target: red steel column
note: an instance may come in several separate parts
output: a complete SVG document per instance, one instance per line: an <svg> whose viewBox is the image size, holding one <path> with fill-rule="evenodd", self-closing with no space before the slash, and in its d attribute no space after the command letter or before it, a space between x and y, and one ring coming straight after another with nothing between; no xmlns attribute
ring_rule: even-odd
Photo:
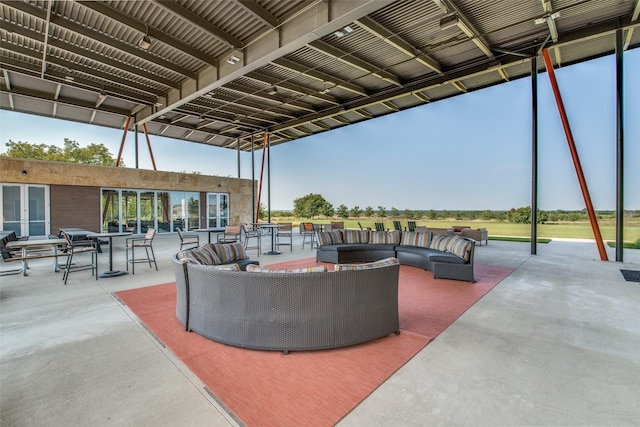
<svg viewBox="0 0 640 427"><path fill-rule="evenodd" d="M592 203L575 144L556 79L552 62L548 51L545 47L542 52L543 57L559 112L564 129L578 179L596 242L600 256L602 261L608 261L607 255Z"/></svg>
<svg viewBox="0 0 640 427"><path fill-rule="evenodd" d="M122 140L115 166L117 167L119 166L123 151L125 141L129 126L130 120L131 120L131 116L127 116L126 122L125 123L123 136Z"/></svg>
<svg viewBox="0 0 640 427"><path fill-rule="evenodd" d="M154 157L150 143L150 140L146 125L146 122L142 125L144 132L151 159L154 170L158 170L157 169Z"/></svg>

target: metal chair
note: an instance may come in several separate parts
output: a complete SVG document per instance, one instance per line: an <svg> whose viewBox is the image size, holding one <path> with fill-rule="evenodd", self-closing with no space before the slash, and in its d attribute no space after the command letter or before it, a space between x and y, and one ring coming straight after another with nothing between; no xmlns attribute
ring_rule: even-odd
<svg viewBox="0 0 640 427"><path fill-rule="evenodd" d="M414 221L408 221L408 231L413 232L417 231L416 230L416 222Z"/></svg>
<svg viewBox="0 0 640 427"><path fill-rule="evenodd" d="M331 230L344 229L344 222L340 221L342 222L331 222Z"/></svg>
<svg viewBox="0 0 640 427"><path fill-rule="evenodd" d="M281 223L281 225L277 230L276 239L276 249L278 250L281 245L287 246L286 245L290 246L290 250L292 251L292 223ZM288 239L288 243L281 242L281 238Z"/></svg>
<svg viewBox="0 0 640 427"><path fill-rule="evenodd" d="M199 234L192 232L183 232L180 227L176 227L176 230L180 239L180 250L182 250L184 246L188 246L195 245L194 247L200 247L199 240Z"/></svg>
<svg viewBox="0 0 640 427"><path fill-rule="evenodd" d="M261 250L261 238L262 234L260 229L256 226L246 225L241 225L241 233L244 233L245 238L244 239L244 246L245 250L252 249L256 249L259 257ZM250 239L255 239L256 241L254 245L250 246L249 247Z"/></svg>
<svg viewBox="0 0 640 427"><path fill-rule="evenodd" d="M233 243L238 241L242 241L242 225L227 225L223 234L218 236L217 243Z"/></svg>
<svg viewBox="0 0 640 427"><path fill-rule="evenodd" d="M402 231L401 221L393 221L394 229L394 230L398 231Z"/></svg>
<svg viewBox="0 0 640 427"><path fill-rule="evenodd" d="M79 245L74 244L71 236L64 232L60 234L66 241L66 247L64 250L67 255L67 259L62 278L65 286L67 283L68 277L71 272L86 270L91 269L92 277L93 275L97 281L98 277L98 252L96 239L92 239L90 243L84 242ZM84 253L88 253L91 254L91 264L73 264L74 256Z"/></svg>
<svg viewBox="0 0 640 427"><path fill-rule="evenodd" d="M316 236L314 227L313 223L310 223L306 222L302 224L303 226L302 230L303 240L302 249L304 249L304 247L307 241L307 238L309 238L309 243L312 250L316 245L317 247L316 240Z"/></svg>
<svg viewBox="0 0 640 427"><path fill-rule="evenodd" d="M151 269L152 265L152 261L155 266L156 271L158 270L152 245L156 232L154 228L149 228L144 236L131 237L126 239L126 256L127 270L130 263L132 266L132 274L135 274L135 263L142 262L148 262ZM144 248L146 256L145 259L141 257L136 260L135 253L136 248L140 249ZM129 257L129 252L131 249L131 260Z"/></svg>
<svg viewBox="0 0 640 427"><path fill-rule="evenodd" d="M384 223L375 223L375 227L376 231L385 231Z"/></svg>

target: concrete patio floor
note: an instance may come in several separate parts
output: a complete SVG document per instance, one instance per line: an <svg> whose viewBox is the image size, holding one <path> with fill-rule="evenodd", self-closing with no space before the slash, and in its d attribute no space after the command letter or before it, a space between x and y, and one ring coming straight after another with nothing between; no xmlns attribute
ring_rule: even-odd
<svg viewBox="0 0 640 427"><path fill-rule="evenodd" d="M342 426L509 425L640 425L640 283L625 282L619 269L640 270L640 250L625 250L625 262L600 262L594 242L556 240L538 247L538 255L530 256L530 244L493 241L476 249L476 263L514 267L515 271L458 319L351 412L338 424ZM50 260L32 261L28 276L0 276L0 426L73 426L77 425L232 426L238 424L204 388L203 384L111 294L118 291L175 281L170 258L180 246L177 235L158 235L154 243L159 272L139 263L134 274L94 281L88 270L71 274L67 286L62 286L62 273L52 273ZM316 256L313 250L301 248L302 238L294 236L294 249L275 256L262 255L258 258L263 265ZM117 269L125 267L124 240L117 237L114 241L114 264ZM100 255L101 271L106 268L108 253ZM263 250L268 250L269 240L263 239ZM614 251L608 248L610 259L614 259Z"/></svg>

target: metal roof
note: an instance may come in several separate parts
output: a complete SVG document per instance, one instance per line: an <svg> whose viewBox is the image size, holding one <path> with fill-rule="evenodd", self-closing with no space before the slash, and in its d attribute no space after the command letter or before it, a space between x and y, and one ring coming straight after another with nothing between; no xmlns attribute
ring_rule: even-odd
<svg viewBox="0 0 640 427"><path fill-rule="evenodd" d="M620 30L626 50L640 46L639 0L247 0L28 1L0 0L0 108L4 109L123 129L130 115L130 126L145 125L147 133L216 146L250 150L252 134L257 145L264 131L270 132L273 145L530 75L530 60L548 47L556 65L566 65L614 53L616 31ZM149 47L140 43L144 36Z"/></svg>

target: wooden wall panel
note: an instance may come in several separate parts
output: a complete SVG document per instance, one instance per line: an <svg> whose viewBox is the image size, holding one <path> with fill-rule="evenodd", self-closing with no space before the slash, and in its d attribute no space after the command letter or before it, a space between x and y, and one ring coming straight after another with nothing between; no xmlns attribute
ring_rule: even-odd
<svg viewBox="0 0 640 427"><path fill-rule="evenodd" d="M56 185L50 185L51 217L51 233L58 235L60 228L80 228L97 232L101 232L100 215L100 187Z"/></svg>

